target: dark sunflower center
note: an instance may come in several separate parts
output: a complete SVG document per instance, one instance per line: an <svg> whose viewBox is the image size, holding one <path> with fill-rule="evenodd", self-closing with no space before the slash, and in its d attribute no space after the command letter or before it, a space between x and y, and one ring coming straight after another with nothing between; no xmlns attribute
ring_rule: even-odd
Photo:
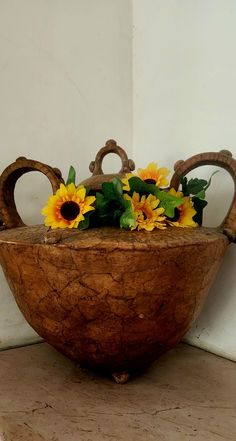
<svg viewBox="0 0 236 441"><path fill-rule="evenodd" d="M70 221L76 219L80 212L80 208L78 204L76 202L72 201L68 201L64 203L63 204L60 209L60 212L63 218L66 220Z"/></svg>
<svg viewBox="0 0 236 441"><path fill-rule="evenodd" d="M156 182L154 179L145 179L144 181L148 184L154 184L155 186Z"/></svg>

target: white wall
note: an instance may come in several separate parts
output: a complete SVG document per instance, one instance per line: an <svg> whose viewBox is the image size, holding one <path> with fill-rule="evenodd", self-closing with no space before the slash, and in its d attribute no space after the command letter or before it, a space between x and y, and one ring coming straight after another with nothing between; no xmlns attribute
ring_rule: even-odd
<svg viewBox="0 0 236 441"><path fill-rule="evenodd" d="M71 162L80 172L79 181L89 176L88 166L98 150L108 138L114 138L130 152L132 147L132 65L131 16L132 6L130 0L47 0L0 0L0 172L20 155L32 158L60 167L65 177ZM0 348L34 340L36 336L25 322L14 301L2 274L0 274ZM31 173L21 179L16 189L16 198L18 207L26 223L31 224L43 221L40 212L51 190L45 177L36 173ZM113 161L114 171L120 166L119 161Z"/></svg>
<svg viewBox="0 0 236 441"><path fill-rule="evenodd" d="M158 161L160 165L172 166L179 159L186 159L194 154L206 151L217 151L223 148L229 148L236 158L236 89L235 85L236 71L235 45L236 37L236 0L133 0L134 54L133 77L134 81L133 104L133 119L134 159L138 165L145 165L150 159ZM236 360L236 277L235 268L236 246L231 244L222 268L212 289L201 315L186 338L188 342ZM209 206L205 218L205 225L216 226L222 221L231 201L233 190L232 181L224 170L214 177L213 185L208 194ZM198 172L193 171L191 175L207 177L213 169L204 167Z"/></svg>

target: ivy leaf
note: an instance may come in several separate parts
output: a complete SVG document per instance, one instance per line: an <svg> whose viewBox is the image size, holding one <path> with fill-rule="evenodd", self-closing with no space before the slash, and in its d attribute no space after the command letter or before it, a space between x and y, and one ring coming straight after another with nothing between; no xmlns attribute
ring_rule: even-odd
<svg viewBox="0 0 236 441"><path fill-rule="evenodd" d="M120 218L120 227L122 228L129 229L136 226L136 221L132 208L130 201L126 201L128 202L128 205L126 209L123 213Z"/></svg>
<svg viewBox="0 0 236 441"><path fill-rule="evenodd" d="M70 166L70 167L66 183L66 185L70 185L68 184L73 183L75 184L76 174L76 172L73 166Z"/></svg>
<svg viewBox="0 0 236 441"><path fill-rule="evenodd" d="M109 200L107 200L103 194L99 192L96 192L96 211L99 217L103 217L107 216L108 209L109 205Z"/></svg>
<svg viewBox="0 0 236 441"><path fill-rule="evenodd" d="M193 218L194 221L198 223L199 227L200 226L202 225L203 215L203 209L207 206L208 202L195 196L192 199L193 204L194 208L195 209L197 213L196 214Z"/></svg>
<svg viewBox="0 0 236 441"><path fill-rule="evenodd" d="M197 178L191 179L188 181L187 177L180 177L180 181L182 185L182 191L184 195L184 196L188 196L191 194L202 199L204 199L206 190L208 189L211 183L212 178L215 174L219 172L219 170L217 170L212 173L208 182L204 179L199 179Z"/></svg>
<svg viewBox="0 0 236 441"><path fill-rule="evenodd" d="M119 178L115 177L116 178L113 178L112 182L115 189L117 193L118 194L122 195L123 193L123 187L122 182Z"/></svg>
<svg viewBox="0 0 236 441"><path fill-rule="evenodd" d="M113 182L106 182L102 184L102 191L106 200L111 201L117 201L119 204L124 205L123 195L123 191L122 182L117 178L115 178L111 181Z"/></svg>
<svg viewBox="0 0 236 441"><path fill-rule="evenodd" d="M119 179L116 179L111 182L107 182L102 184L102 192L96 192L96 209L95 213L93 217L93 222L94 226L103 224L112 225L119 225L120 218L122 214L127 207L127 202L123 198L123 192L122 185Z"/></svg>
<svg viewBox="0 0 236 441"><path fill-rule="evenodd" d="M203 179L193 178L195 179L190 179L187 185L188 190L189 194L197 195L197 194L203 190L204 190L205 186L207 185L207 181Z"/></svg>
<svg viewBox="0 0 236 441"><path fill-rule="evenodd" d="M132 195L134 191L140 194L151 194L156 195L158 188L156 185L152 184L148 184L141 179L137 177L133 177L129 179L130 192Z"/></svg>
<svg viewBox="0 0 236 441"><path fill-rule="evenodd" d="M113 182L105 182L103 183L102 184L102 190L104 197L108 200L112 200L116 199L116 195L114 187L112 183Z"/></svg>
<svg viewBox="0 0 236 441"><path fill-rule="evenodd" d="M167 217L172 218L175 216L175 208L182 204L183 202L183 198L179 198L173 195L168 194L167 192L161 191L158 189L156 196L160 201L159 207L163 207L165 211L164 213Z"/></svg>

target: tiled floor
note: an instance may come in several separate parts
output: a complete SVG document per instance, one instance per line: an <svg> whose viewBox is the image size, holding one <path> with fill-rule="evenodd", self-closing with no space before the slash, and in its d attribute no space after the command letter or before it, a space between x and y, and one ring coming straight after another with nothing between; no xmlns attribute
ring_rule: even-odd
<svg viewBox="0 0 236 441"><path fill-rule="evenodd" d="M102 378L90 372L82 371L45 343L0 352L0 441L11 441L164 441L209 441L236 440L236 364L195 348L182 344L162 357L143 375L133 379L125 385L117 385L109 378Z"/></svg>

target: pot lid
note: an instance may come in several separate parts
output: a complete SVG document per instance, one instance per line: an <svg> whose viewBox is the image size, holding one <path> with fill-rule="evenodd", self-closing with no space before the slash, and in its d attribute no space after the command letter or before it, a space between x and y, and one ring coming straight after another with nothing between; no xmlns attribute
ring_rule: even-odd
<svg viewBox="0 0 236 441"><path fill-rule="evenodd" d="M41 225L36 226L22 227L16 229L4 230L0 232L0 245L6 243L10 245L17 244L25 245L40 244L65 248L70 248L79 250L86 249L98 249L110 252L117 249L128 250L150 250L177 247L185 247L189 245L200 244L204 246L215 241L225 241L226 245L229 242L226 236L216 229L199 227L195 228L184 228L170 227L165 230L155 230L151 232L123 230L117 227L105 227L93 228L81 231L77 229L64 229L50 230L46 227Z"/></svg>

